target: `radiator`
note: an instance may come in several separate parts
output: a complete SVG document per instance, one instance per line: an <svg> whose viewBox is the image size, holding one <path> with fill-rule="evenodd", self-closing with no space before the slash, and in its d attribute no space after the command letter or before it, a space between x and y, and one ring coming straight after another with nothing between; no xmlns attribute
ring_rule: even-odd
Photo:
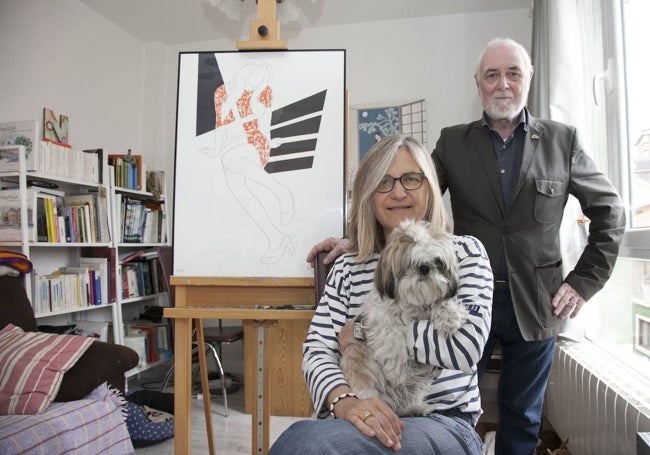
<svg viewBox="0 0 650 455"><path fill-rule="evenodd" d="M555 352L554 363L546 393L544 411L546 418L562 440L569 439L568 447L572 455L633 455L637 453L637 432L650 432L650 410L647 406L650 401L650 388L647 380L628 370L611 365L616 361L601 349L588 342L580 343L559 341Z"/></svg>

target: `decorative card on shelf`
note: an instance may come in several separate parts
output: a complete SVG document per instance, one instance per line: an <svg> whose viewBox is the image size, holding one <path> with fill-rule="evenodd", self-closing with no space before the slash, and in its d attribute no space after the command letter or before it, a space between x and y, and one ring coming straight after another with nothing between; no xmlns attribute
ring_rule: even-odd
<svg viewBox="0 0 650 455"><path fill-rule="evenodd" d="M371 146L385 136L398 133L409 135L426 145L426 127L425 104L424 100L401 103L397 105L373 108L356 108L358 112L358 133L359 159L360 161Z"/></svg>
<svg viewBox="0 0 650 455"><path fill-rule="evenodd" d="M64 115L60 115L58 119L53 110L48 108L43 108L43 139L69 148L70 147L69 140L69 121L68 117Z"/></svg>
<svg viewBox="0 0 650 455"><path fill-rule="evenodd" d="M26 170L36 170L36 151L39 144L38 135L38 121L24 120L26 121L20 121L0 122L0 146L4 146L23 145L25 148ZM19 171L19 148L3 147L0 151L0 172Z"/></svg>

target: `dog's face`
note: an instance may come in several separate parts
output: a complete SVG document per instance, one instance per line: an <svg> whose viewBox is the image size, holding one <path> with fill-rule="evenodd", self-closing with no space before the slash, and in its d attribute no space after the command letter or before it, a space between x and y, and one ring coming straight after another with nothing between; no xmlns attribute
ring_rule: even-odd
<svg viewBox="0 0 650 455"><path fill-rule="evenodd" d="M429 223L421 221L405 221L391 233L381 254L375 273L375 285L380 295L396 300L398 304L427 306L433 303L450 298L456 293L458 284L458 265L450 234L433 229Z"/></svg>

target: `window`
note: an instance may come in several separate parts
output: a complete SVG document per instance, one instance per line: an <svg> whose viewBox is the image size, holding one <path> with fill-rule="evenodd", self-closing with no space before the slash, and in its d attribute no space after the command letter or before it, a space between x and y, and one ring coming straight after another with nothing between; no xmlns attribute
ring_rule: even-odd
<svg viewBox="0 0 650 455"><path fill-rule="evenodd" d="M646 0L625 0L623 4L623 37L627 118L627 140L628 144L630 195L630 227L634 229L650 227L650 85L648 81L648 75L650 71L650 61L647 54L647 28L650 17L650 3Z"/></svg>
<svg viewBox="0 0 650 455"><path fill-rule="evenodd" d="M602 109L603 121L607 132L606 139L595 138L596 143L606 142L606 157L595 157L600 164L605 160L608 173L619 189L628 209L628 226L622 246L620 256L611 278L602 291L595 296L585 309L584 323L587 338L599 345L646 377L650 377L650 86L647 76L650 70L650 60L647 56L647 27L650 22L650 3L646 0L622 0L618 2L602 0L603 62L604 72L594 79L594 97L598 98L599 90L604 97L606 108ZM603 83L601 88L597 83L600 79Z"/></svg>

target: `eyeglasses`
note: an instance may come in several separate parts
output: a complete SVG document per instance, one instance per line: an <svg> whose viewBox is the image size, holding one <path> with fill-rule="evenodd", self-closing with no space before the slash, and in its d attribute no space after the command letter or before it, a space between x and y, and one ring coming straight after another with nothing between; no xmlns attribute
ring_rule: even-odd
<svg viewBox="0 0 650 455"><path fill-rule="evenodd" d="M419 189L426 178L423 173L414 173L406 173L398 177L393 177L386 175L382 178L375 191L381 193L387 193L392 191L397 180L399 180L404 189L410 191Z"/></svg>

